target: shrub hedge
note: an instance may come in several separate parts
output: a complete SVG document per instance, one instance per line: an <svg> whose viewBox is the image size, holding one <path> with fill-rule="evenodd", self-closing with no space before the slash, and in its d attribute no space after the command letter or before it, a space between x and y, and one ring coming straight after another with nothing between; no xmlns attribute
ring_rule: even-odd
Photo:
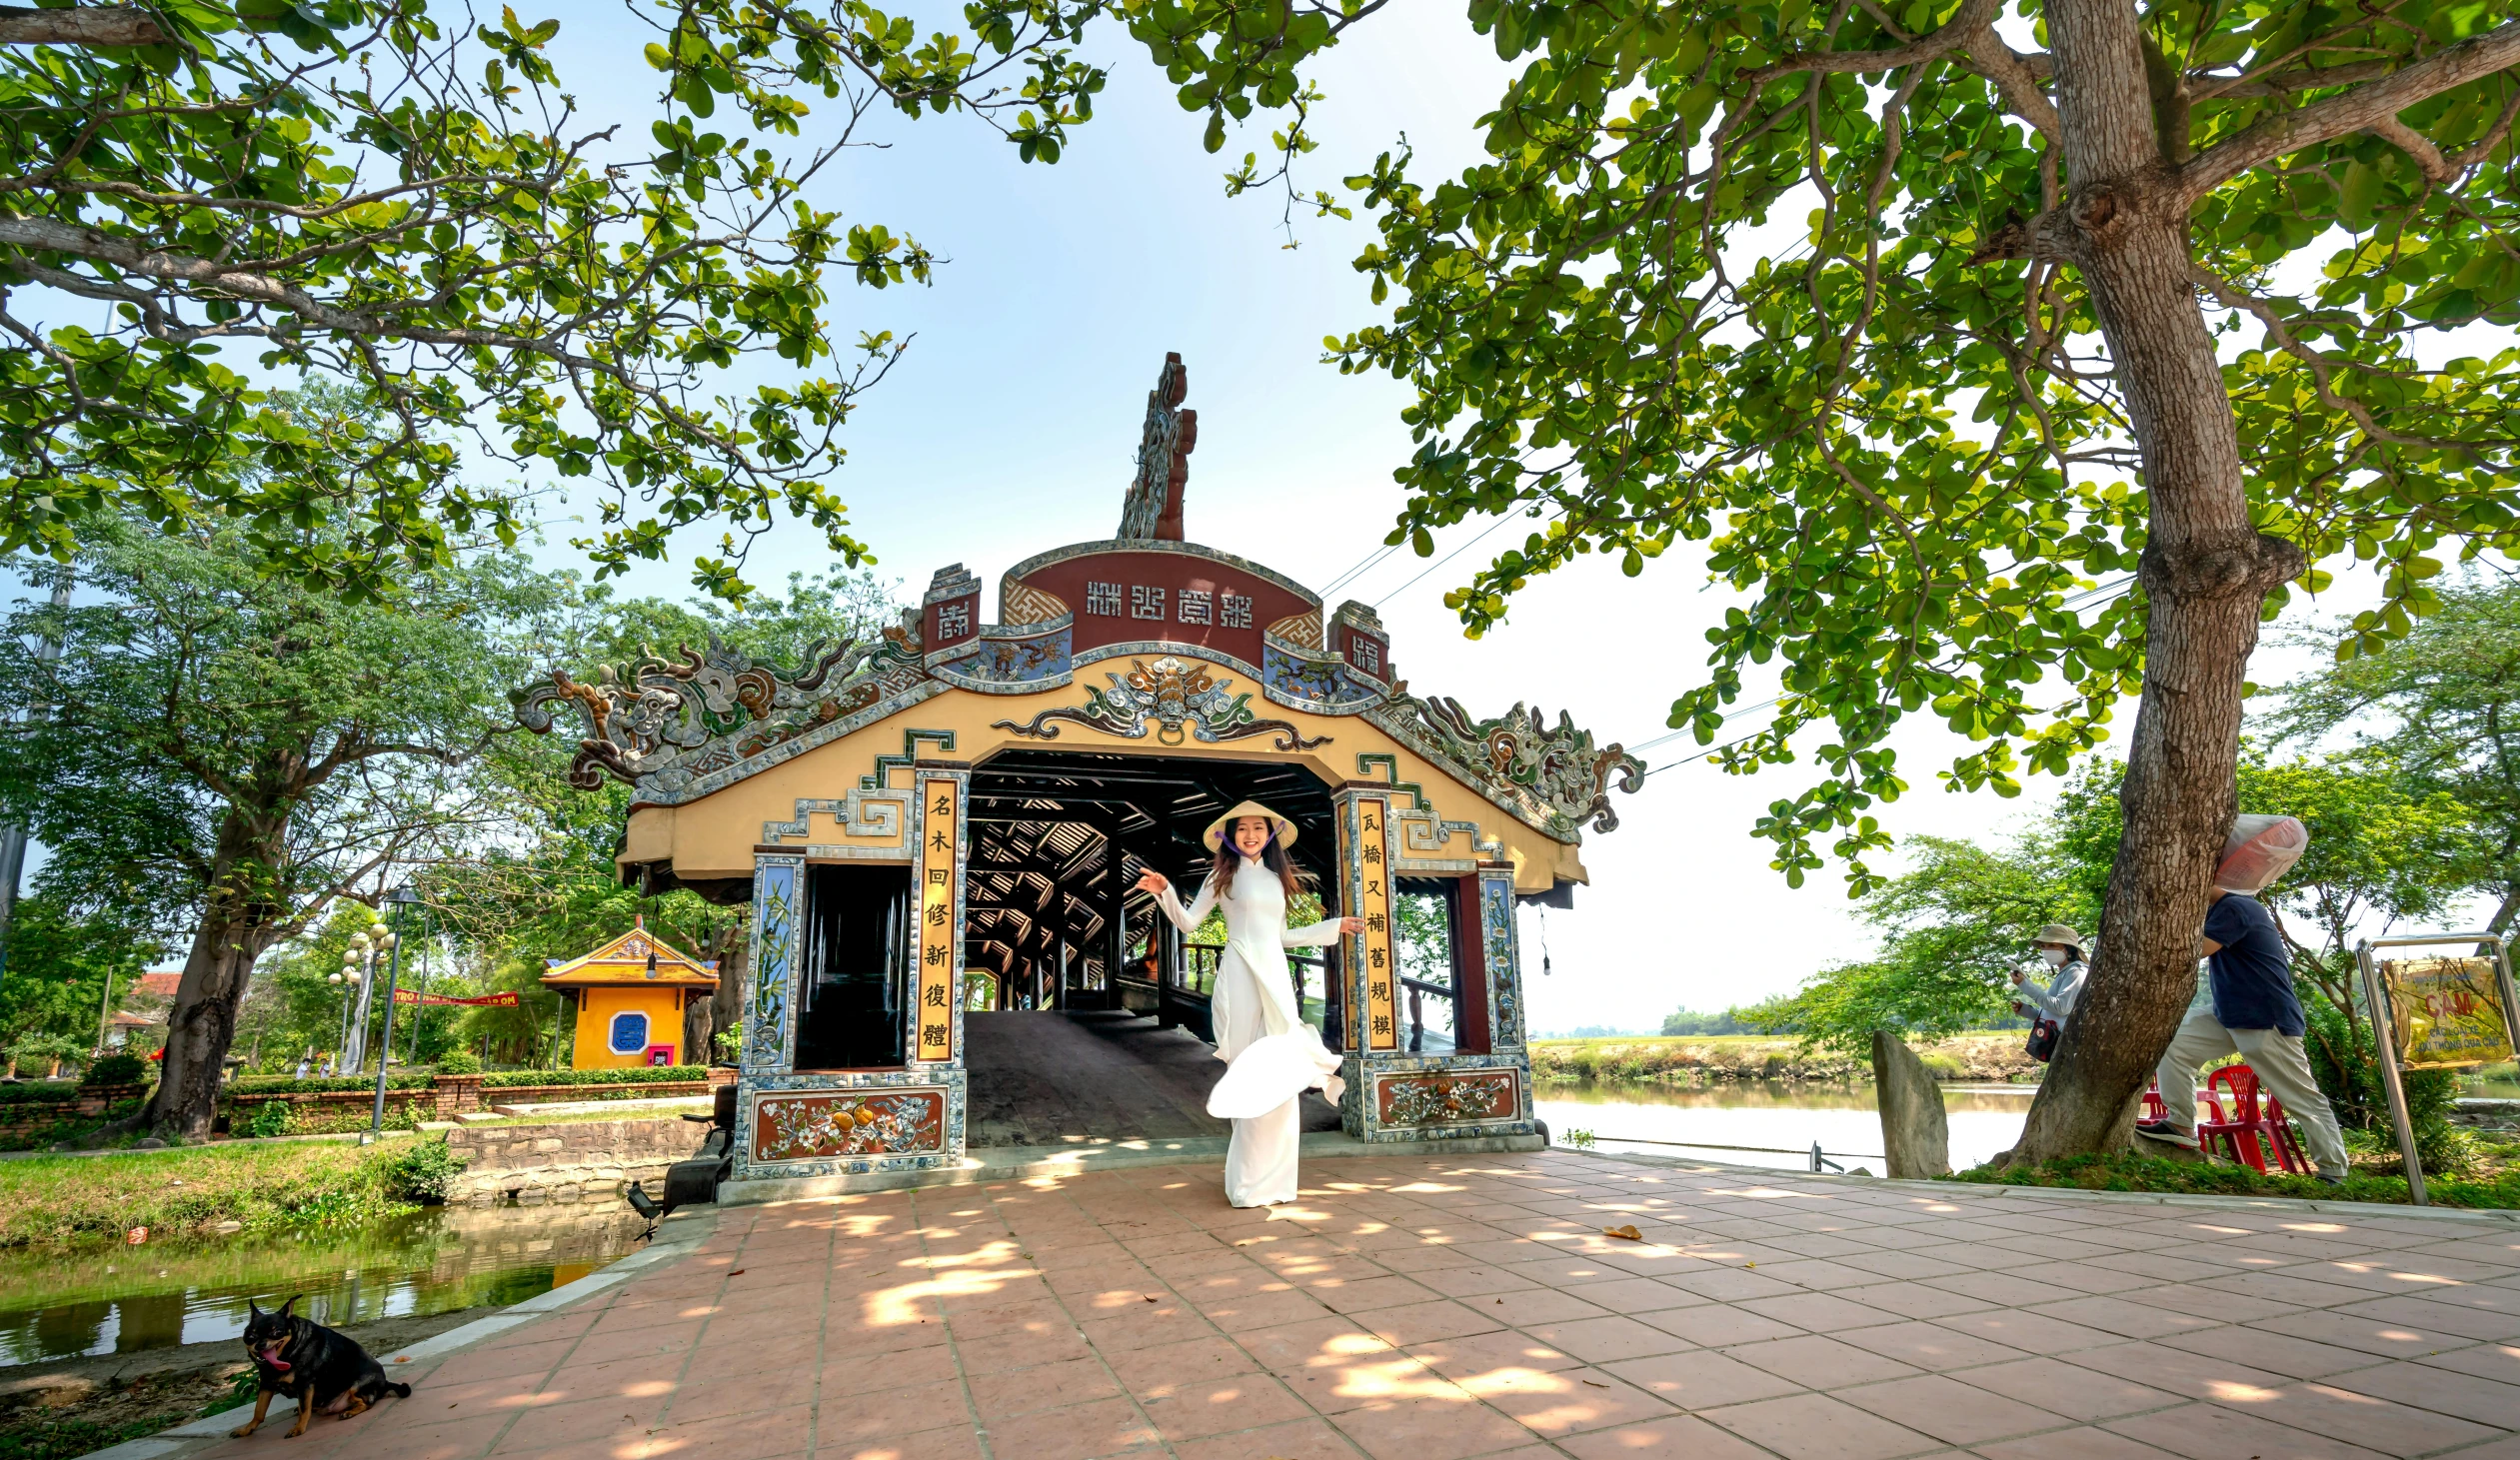
<svg viewBox="0 0 2520 1460"><path fill-rule="evenodd" d="M482 1076L483 1088L538 1086L675 1083L698 1083L707 1081L710 1067L703 1065L553 1070L512 1070L491 1072Z"/></svg>
<svg viewBox="0 0 2520 1460"><path fill-rule="evenodd" d="M76 1085L68 1081L37 1083L0 1083L0 1104L65 1103L74 1101L79 1097Z"/></svg>
<svg viewBox="0 0 2520 1460"><path fill-rule="evenodd" d="M288 1076L244 1076L233 1079L224 1090L225 1094L290 1094L374 1090L376 1076L370 1075L299 1079ZM413 1090L430 1088L432 1081L430 1073L397 1071L388 1076L387 1089Z"/></svg>

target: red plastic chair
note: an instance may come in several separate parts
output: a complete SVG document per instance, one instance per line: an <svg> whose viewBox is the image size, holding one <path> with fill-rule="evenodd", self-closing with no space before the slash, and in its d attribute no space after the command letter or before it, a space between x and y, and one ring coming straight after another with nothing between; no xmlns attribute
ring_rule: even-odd
<svg viewBox="0 0 2520 1460"><path fill-rule="evenodd" d="M2143 1102L2141 1120L2148 1122L2166 1120L2166 1106L2160 1094L2157 1076L2149 1081L2141 1097Z"/></svg>
<svg viewBox="0 0 2520 1460"><path fill-rule="evenodd" d="M2299 1175L2308 1171L2277 1102L2270 1095L2261 1107L2257 1077L2249 1067L2242 1064L2216 1069L2210 1073L2204 1093L2215 1109L2212 1121L2200 1119L2197 1128L2200 1146L2210 1152L2218 1139L2236 1161L2243 1162L2262 1173L2267 1171L2265 1145L2271 1144L2282 1170ZM2220 1097L2225 1092L2233 1098L2234 1112L2226 1116Z"/></svg>

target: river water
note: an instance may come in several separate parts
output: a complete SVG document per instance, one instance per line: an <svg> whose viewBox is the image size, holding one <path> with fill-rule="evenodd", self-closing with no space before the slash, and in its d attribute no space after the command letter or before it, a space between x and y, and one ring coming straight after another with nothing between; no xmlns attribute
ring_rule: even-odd
<svg viewBox="0 0 2520 1460"><path fill-rule="evenodd" d="M329 1326L519 1302L583 1275L632 1249L647 1224L614 1201L585 1207L492 1208L427 1211L347 1232L323 1230L265 1239L239 1237L201 1245L8 1254L0 1259L0 1366L85 1355L120 1353L241 1336L251 1298L269 1308L293 1294L306 1295L296 1311Z"/></svg>
<svg viewBox="0 0 2520 1460"><path fill-rule="evenodd" d="M1812 1142L1819 1142L1828 1158L1849 1169L1865 1167L1877 1176L1885 1174L1874 1090L1869 1084L1836 1086L1804 1082L1739 1081L1699 1088L1678 1089L1653 1085L1561 1083L1536 1085L1535 1110L1561 1144L1570 1131L1589 1129L1601 1149L1808 1171ZM1975 1166L2017 1142L2035 1088L1973 1085L1943 1088L1953 1167ZM1769 1147L1770 1151L1719 1150L1710 1146ZM1704 1142L1708 1145L1645 1144L1641 1142Z"/></svg>
<svg viewBox="0 0 2520 1460"><path fill-rule="evenodd" d="M1561 1144L1569 1131L1589 1130L1600 1148L1808 1171L1810 1145L1817 1140L1828 1158L1847 1168L1868 1167L1875 1176L1885 1174L1874 1088L1867 1083L1836 1086L1803 1082L1741 1081L1682 1089L1646 1084L1542 1083L1535 1087L1535 1111ZM1955 1170L1977 1165L2017 1143L2036 1086L1953 1085L1942 1088L1948 1126L1950 1159ZM2462 1095L2520 1099L2520 1082L2467 1076L2461 1080ZM1770 1147L1769 1151L1719 1150L1709 1146ZM1710 1145L1650 1144L1646 1142L1704 1142Z"/></svg>

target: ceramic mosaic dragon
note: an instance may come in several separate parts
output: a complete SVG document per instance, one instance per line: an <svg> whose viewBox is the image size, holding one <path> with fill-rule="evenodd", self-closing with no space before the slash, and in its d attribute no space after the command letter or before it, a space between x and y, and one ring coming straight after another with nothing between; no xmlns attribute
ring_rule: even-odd
<svg viewBox="0 0 2520 1460"><path fill-rule="evenodd" d="M1419 698L1403 695L1367 714L1368 720L1424 752L1467 770L1490 786L1520 791L1535 803L1553 832L1569 839L1588 820L1593 830L1609 832L1619 825L1607 793L1614 779L1619 791L1632 794L1641 788L1646 771L1643 761L1616 744L1596 749L1591 732L1577 728L1562 710L1553 729L1546 725L1543 711L1518 704L1500 718L1476 721L1454 700L1444 697Z"/></svg>
<svg viewBox="0 0 2520 1460"><path fill-rule="evenodd" d="M511 697L519 724L538 733L549 733L561 707L574 704L584 711L589 729L567 774L572 786L593 790L609 775L644 788L671 789L856 712L925 677L905 630L891 629L875 644L819 641L807 648L805 667L792 674L731 649L713 635L704 653L682 645L671 661L651 649L627 666L603 666L592 683L575 681L562 669Z"/></svg>

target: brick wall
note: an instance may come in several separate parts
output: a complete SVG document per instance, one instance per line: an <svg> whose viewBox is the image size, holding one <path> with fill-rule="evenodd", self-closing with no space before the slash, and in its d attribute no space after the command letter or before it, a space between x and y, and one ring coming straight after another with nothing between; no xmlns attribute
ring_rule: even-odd
<svg viewBox="0 0 2520 1460"><path fill-rule="evenodd" d="M457 1182L456 1199L482 1205L513 1197L524 1204L614 1199L633 1178L647 1181L650 1194L659 1196L666 1166L695 1154L708 1127L674 1117L520 1126L481 1125L460 1127L446 1133L450 1148L467 1159L467 1168Z"/></svg>

